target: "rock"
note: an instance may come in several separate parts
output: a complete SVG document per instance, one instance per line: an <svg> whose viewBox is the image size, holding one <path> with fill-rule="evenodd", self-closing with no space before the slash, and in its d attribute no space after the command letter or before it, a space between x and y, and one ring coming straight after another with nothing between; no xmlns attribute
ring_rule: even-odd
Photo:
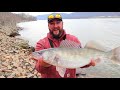
<svg viewBox="0 0 120 90"><path fill-rule="evenodd" d="M1 77L0 75L0 78L4 78L6 77L2 75Z"/></svg>
<svg viewBox="0 0 120 90"><path fill-rule="evenodd" d="M7 36L14 37L20 35L18 32L11 32L10 35Z"/></svg>
<svg viewBox="0 0 120 90"><path fill-rule="evenodd" d="M12 69L12 68L9 64L7 67L8 69Z"/></svg>
<svg viewBox="0 0 120 90"><path fill-rule="evenodd" d="M18 43L19 47L21 47L23 49L29 49L29 47L28 43L22 42L19 44Z"/></svg>
<svg viewBox="0 0 120 90"><path fill-rule="evenodd" d="M29 47L30 51L30 52L34 52L35 50L35 49L33 46Z"/></svg>
<svg viewBox="0 0 120 90"><path fill-rule="evenodd" d="M9 18L5 18L3 19L2 20L5 22L3 23L0 22L0 78L38 78L37 74L38 74L36 70L34 69L35 65L35 62L32 60L30 58L29 52L34 51L34 47L30 48L29 44L27 43L29 42L22 39L17 38L14 36L19 35L17 31L23 29L21 28L16 27L16 21L15 24L13 19L14 19L16 18L12 18L12 20L8 19ZM5 16L3 14L1 17L1 11L0 13L0 21L1 19L3 17ZM6 19L8 20L3 20ZM4 14L6 14L5 12Z"/></svg>

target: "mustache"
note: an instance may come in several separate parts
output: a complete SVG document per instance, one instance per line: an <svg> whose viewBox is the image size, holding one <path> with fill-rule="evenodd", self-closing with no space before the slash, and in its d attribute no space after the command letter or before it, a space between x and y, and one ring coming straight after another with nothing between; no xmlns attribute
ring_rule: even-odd
<svg viewBox="0 0 120 90"><path fill-rule="evenodd" d="M56 30L61 30L58 28L54 28L53 30L55 31Z"/></svg>
<svg viewBox="0 0 120 90"><path fill-rule="evenodd" d="M59 29L55 29L49 32L54 35L54 33L53 32L58 30L60 34L61 32L61 30Z"/></svg>

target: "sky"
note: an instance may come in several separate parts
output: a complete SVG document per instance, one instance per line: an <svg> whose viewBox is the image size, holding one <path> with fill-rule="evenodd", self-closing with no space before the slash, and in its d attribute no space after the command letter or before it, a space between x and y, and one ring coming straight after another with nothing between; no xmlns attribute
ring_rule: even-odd
<svg viewBox="0 0 120 90"><path fill-rule="evenodd" d="M40 15L54 13L52 12L11 12L14 13L18 14L23 13L28 14L34 16ZM68 14L73 12L55 12L58 13L67 13Z"/></svg>

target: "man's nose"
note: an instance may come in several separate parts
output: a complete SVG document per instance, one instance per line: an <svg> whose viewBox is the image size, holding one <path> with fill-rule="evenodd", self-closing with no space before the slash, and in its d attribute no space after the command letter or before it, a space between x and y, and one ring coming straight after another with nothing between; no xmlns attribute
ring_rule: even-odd
<svg viewBox="0 0 120 90"><path fill-rule="evenodd" d="M55 27L59 26L55 23L54 26Z"/></svg>

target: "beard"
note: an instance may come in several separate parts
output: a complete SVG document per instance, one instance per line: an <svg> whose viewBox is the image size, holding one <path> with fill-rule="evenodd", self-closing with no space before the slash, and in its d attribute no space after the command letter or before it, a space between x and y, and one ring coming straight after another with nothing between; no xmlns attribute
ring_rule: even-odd
<svg viewBox="0 0 120 90"><path fill-rule="evenodd" d="M59 39L63 32L63 28L62 30L58 29L56 29L60 31L59 32L56 36L53 32L53 31L50 30L50 32L53 37L53 38L58 39Z"/></svg>

